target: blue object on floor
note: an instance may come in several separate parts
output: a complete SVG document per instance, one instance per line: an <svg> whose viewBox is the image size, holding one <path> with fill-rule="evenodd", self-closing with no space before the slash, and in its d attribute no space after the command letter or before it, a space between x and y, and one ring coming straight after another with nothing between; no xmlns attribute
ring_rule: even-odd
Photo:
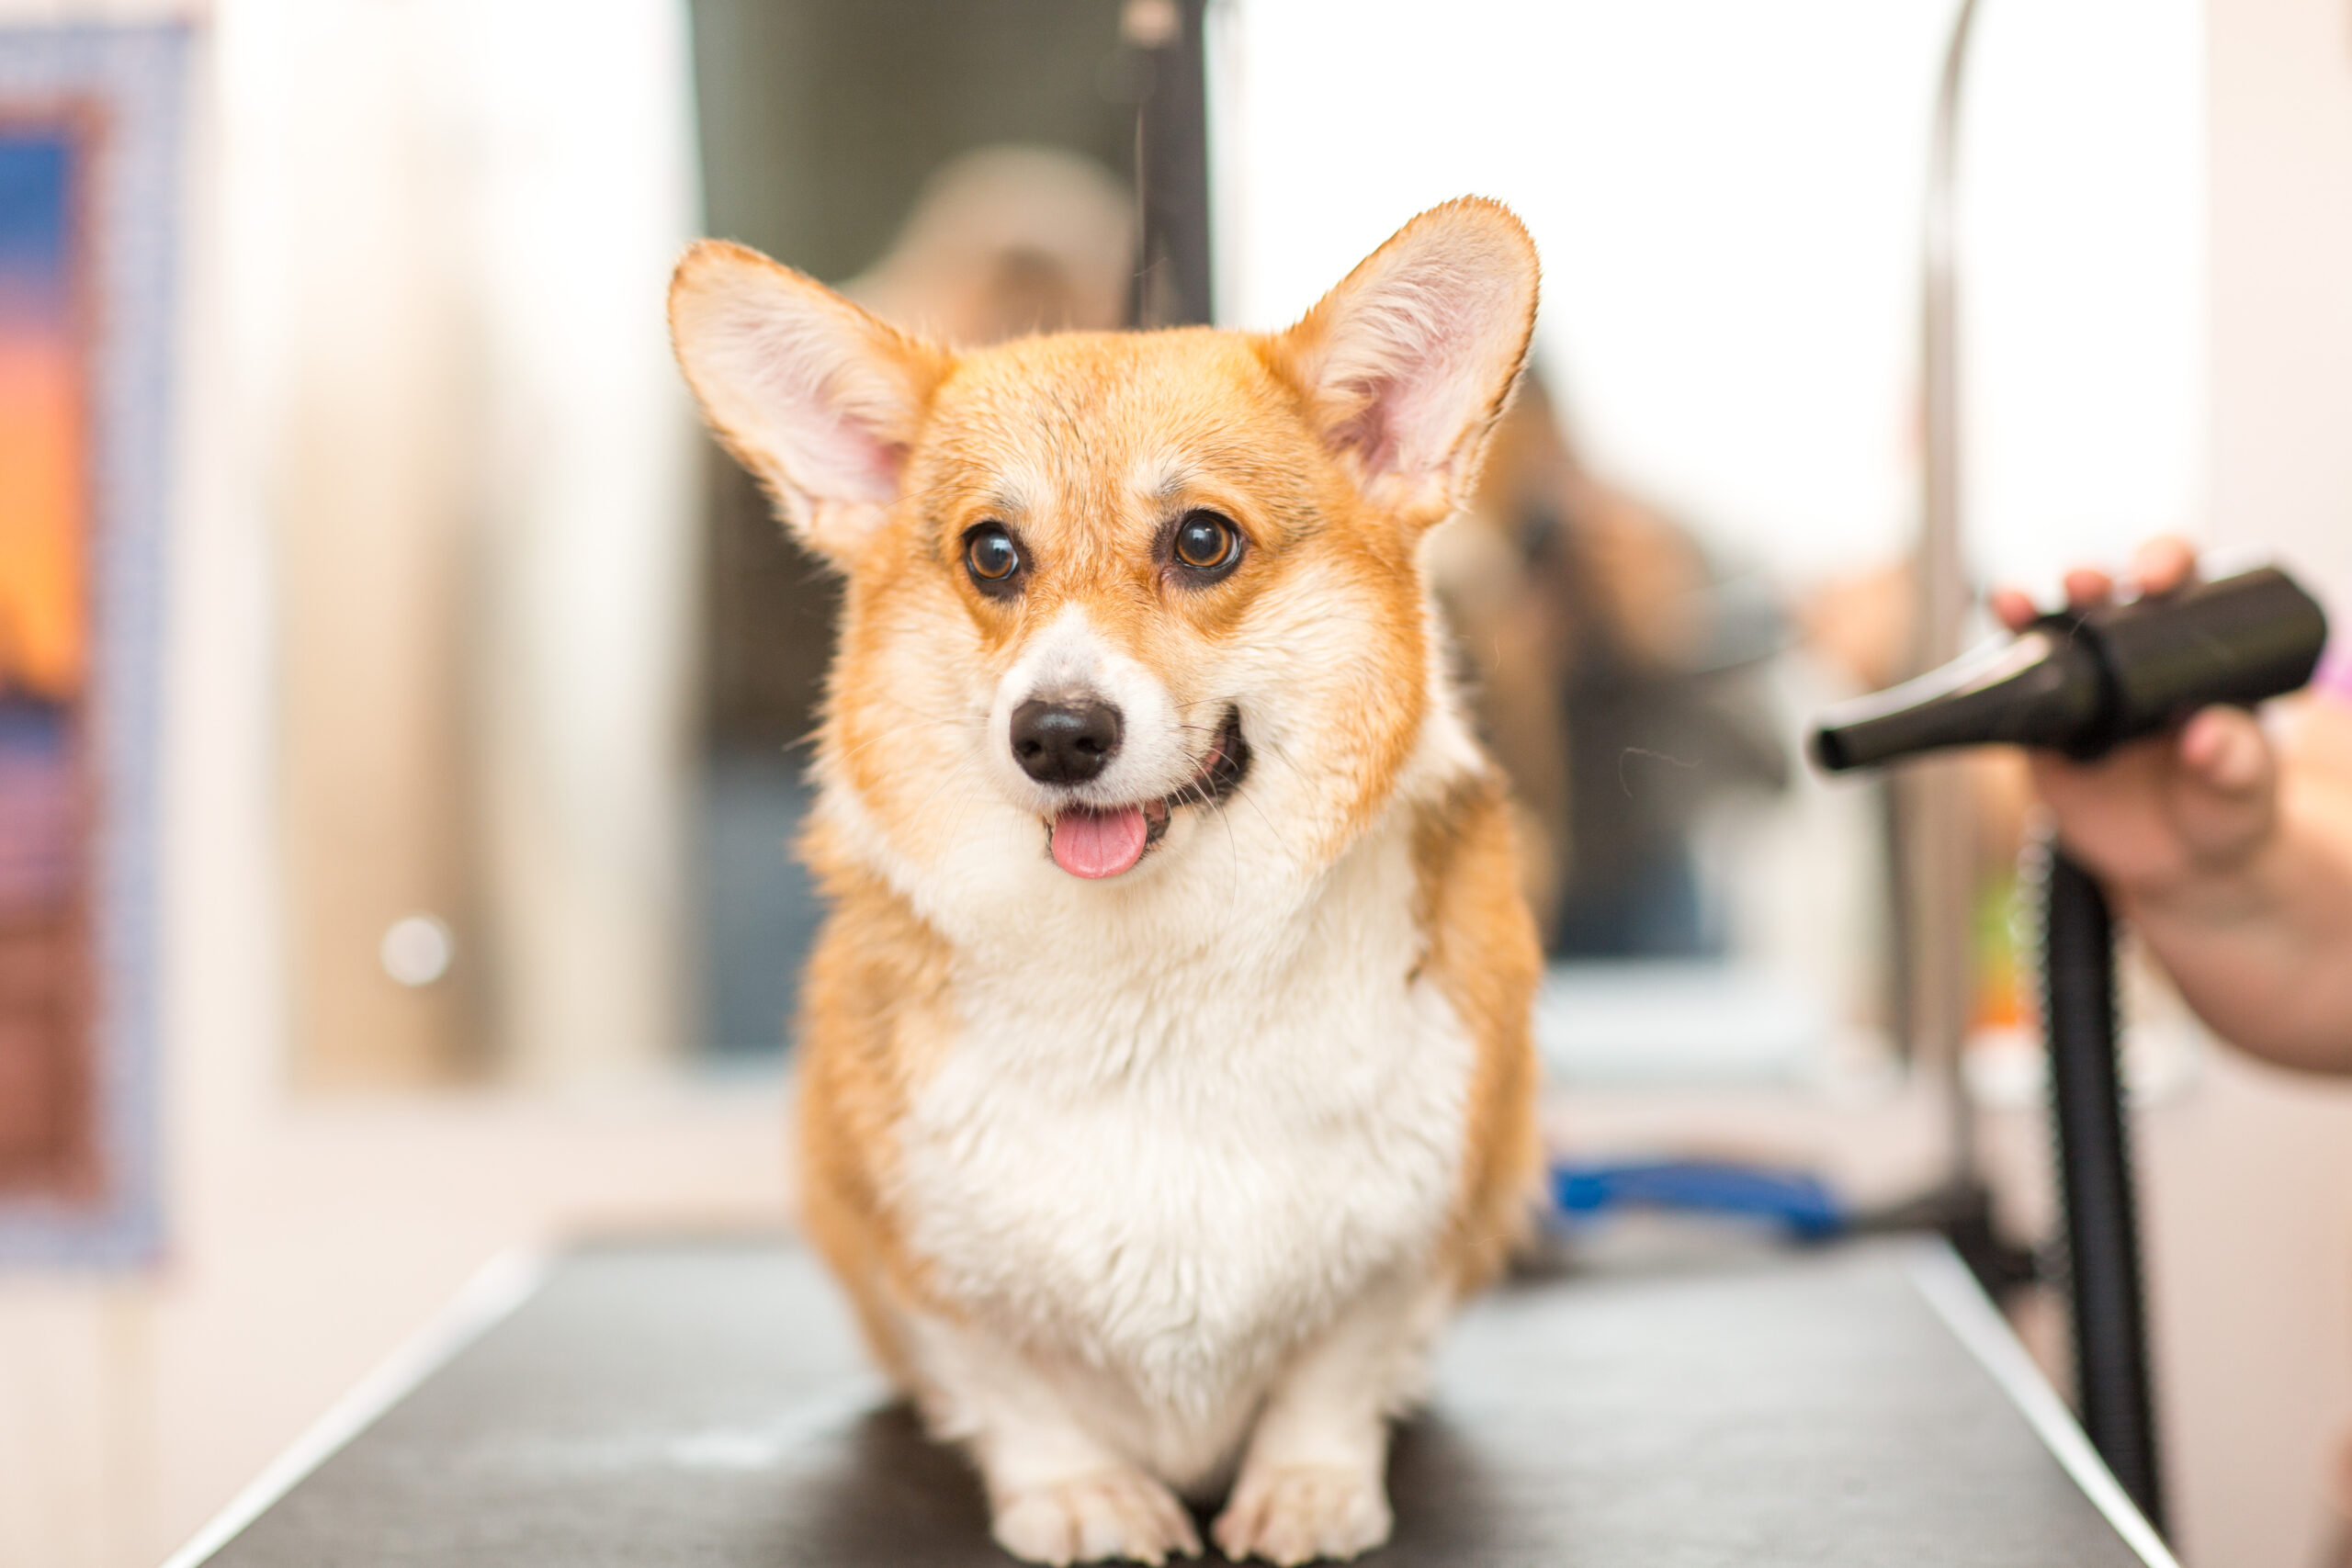
<svg viewBox="0 0 2352 1568"><path fill-rule="evenodd" d="M1847 1227L1847 1215L1823 1181L1808 1173L1694 1160L1564 1162L1552 1168L1552 1191L1559 1211L1572 1219L1590 1218L1615 1209L1637 1208L1750 1217L1778 1224L1797 1238L1814 1241L1838 1235Z"/></svg>

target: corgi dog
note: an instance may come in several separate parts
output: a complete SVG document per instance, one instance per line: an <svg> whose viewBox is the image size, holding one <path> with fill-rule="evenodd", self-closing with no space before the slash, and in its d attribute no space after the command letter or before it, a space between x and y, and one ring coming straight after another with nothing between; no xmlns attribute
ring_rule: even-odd
<svg viewBox="0 0 2352 1568"><path fill-rule="evenodd" d="M1472 492L1487 437L1519 379L1536 306L1537 258L1522 225L1497 203L1464 198L1417 217L1284 333L1197 329L1039 335L967 353L914 337L747 248L705 241L676 269L669 312L677 357L712 426L769 491L786 525L847 579L815 763L820 792L803 847L831 907L809 971L797 1072L799 1199L807 1233L851 1295L873 1348L939 1438L962 1445L982 1478L998 1542L1042 1563L1198 1554L1192 1500L1230 1490L1211 1536L1234 1559L1351 1558L1388 1538L1387 1422L1418 1397L1426 1348L1453 1305L1493 1278L1524 1224L1538 1164L1531 1016L1540 953L1520 885L1506 793L1449 687L1420 545Z"/></svg>

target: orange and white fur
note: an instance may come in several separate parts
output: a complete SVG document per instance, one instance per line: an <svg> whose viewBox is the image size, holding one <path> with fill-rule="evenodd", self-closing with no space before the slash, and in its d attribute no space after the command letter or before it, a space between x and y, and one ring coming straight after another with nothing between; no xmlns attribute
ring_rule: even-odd
<svg viewBox="0 0 2352 1568"><path fill-rule="evenodd" d="M821 796L804 848L831 903L809 978L798 1088L805 1224L854 1299L876 1351L940 1438L963 1444L984 1479L997 1540L1015 1556L1051 1562L1198 1552L1185 1496L1231 1490L1211 1535L1228 1554L1286 1562L1354 1555L1387 1539L1386 1422L1417 1397L1425 1348L1454 1303L1493 1277L1521 1224L1536 1164L1530 1011L1540 958L1520 891L1504 791L1449 689L1419 547L1471 493L1487 434L1515 385L1535 311L1537 260L1521 225L1498 204L1468 198L1416 218L1286 333L1062 333L961 354L910 336L754 252L706 242L676 271L670 312L679 358L713 425L771 491L788 526L847 576L846 601L817 758Z"/></svg>

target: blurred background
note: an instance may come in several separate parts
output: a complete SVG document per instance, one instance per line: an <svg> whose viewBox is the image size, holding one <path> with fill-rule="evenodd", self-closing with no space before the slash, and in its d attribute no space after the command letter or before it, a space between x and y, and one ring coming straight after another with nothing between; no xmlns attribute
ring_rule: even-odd
<svg viewBox="0 0 2352 1568"><path fill-rule="evenodd" d="M156 1562L500 1248L615 1230L778 1226L791 1212L783 1135L797 964L820 914L790 856L834 590L697 426L668 356L660 307L670 262L698 233L748 242L909 324L962 342L1167 317L1180 290L1137 225L1137 110L1167 85L1160 46L1199 9L1170 0L0 0L0 1564L61 1568ZM1519 789L1528 886L1554 962L1540 1023L1560 1154L1724 1156L1816 1170L1858 1204L1899 1200L1951 1165L1944 1076L1910 1045L1883 793L1814 778L1796 744L1813 711L1902 673L1912 645L1921 480L1920 251L1932 102L1951 0L1213 1L1204 13L1209 299L1221 325L1283 326L1415 210L1467 191L1502 197L1529 221L1546 266L1534 366L1472 511L1436 539L1430 560L1483 728ZM2352 13L2344 0L1986 0L1967 78L1960 147L1967 574L2049 592L2063 567L2164 531L2277 553L2352 615ZM2352 1417L2352 1091L2286 1078L2212 1046L2151 975L2132 976L2130 1044L2176 1536L2189 1564L2300 1568L2335 1548ZM2030 985L2011 935L2025 798L2013 758L1967 773L1969 1132L2006 1226L2030 1239L2050 1225ZM2036 1352L2058 1357L2046 1303L2015 1308Z"/></svg>

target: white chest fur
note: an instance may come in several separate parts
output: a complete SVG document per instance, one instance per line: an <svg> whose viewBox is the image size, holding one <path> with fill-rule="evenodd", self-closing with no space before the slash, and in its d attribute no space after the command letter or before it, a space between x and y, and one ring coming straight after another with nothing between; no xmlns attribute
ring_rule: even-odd
<svg viewBox="0 0 2352 1568"><path fill-rule="evenodd" d="M1283 1354L1375 1278L1426 1257L1457 1193L1472 1048L1444 998L1410 976L1421 954L1410 911L1411 868L1400 830L1359 842L1308 900L1233 923L1223 941L1175 954L1045 931L1018 962L992 953L958 983L967 1027L955 1050L918 1094L899 1132L900 1205L910 1241L946 1294L1034 1346L1088 1366L1123 1385L1153 1421L1205 1436L1237 1422Z"/></svg>

